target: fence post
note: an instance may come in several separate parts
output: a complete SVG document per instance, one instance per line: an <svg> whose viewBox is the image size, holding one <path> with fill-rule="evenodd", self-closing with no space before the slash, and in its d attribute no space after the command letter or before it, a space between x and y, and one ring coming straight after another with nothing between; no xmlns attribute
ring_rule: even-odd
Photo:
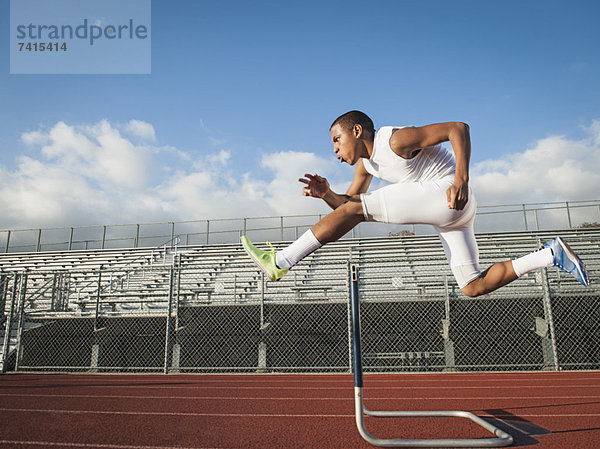
<svg viewBox="0 0 600 449"><path fill-rule="evenodd" d="M455 364L455 356L453 342L450 337L450 329L451 325L450 314L450 292L448 282L448 276L444 274L445 294L445 319L442 320L442 336L444 340L444 355L446 368L443 370L452 372L456 371Z"/></svg>
<svg viewBox="0 0 600 449"><path fill-rule="evenodd" d="M139 238L140 228L140 224L136 224L136 234L134 242L134 248L138 248L139 246Z"/></svg>
<svg viewBox="0 0 600 449"><path fill-rule="evenodd" d="M1 371L2 373L6 372L6 362L8 358L8 354L10 349L10 338L12 323L17 295L17 288L19 275L15 273L14 277L12 297L11 302L10 312L6 320L5 327L1 365Z"/></svg>
<svg viewBox="0 0 600 449"><path fill-rule="evenodd" d="M180 346L178 337L178 333L180 329L179 320L179 306L180 302L181 282L182 269L181 258L181 253L178 257L177 270L177 290L175 298L175 305L174 340L172 355L171 368L171 372L180 373Z"/></svg>
<svg viewBox="0 0 600 449"><path fill-rule="evenodd" d="M525 228L526 232L528 229L527 217L526 212L526 205L524 204L522 204L523 215Z"/></svg>
<svg viewBox="0 0 600 449"><path fill-rule="evenodd" d="M164 365L163 370L164 374L168 374L169 367L168 362L169 358L169 354L171 335L171 315L173 299L174 287L174 266L171 266L170 270L169 281L169 286L168 305L166 318L165 335Z"/></svg>
<svg viewBox="0 0 600 449"><path fill-rule="evenodd" d="M72 226L70 229L70 234L68 250L70 251L72 250L73 236L74 232L74 228Z"/></svg>
<svg viewBox="0 0 600 449"><path fill-rule="evenodd" d="M170 236L171 248L175 247L174 246L174 238L175 232L174 234L175 228L175 222L171 222L171 234Z"/></svg>
<svg viewBox="0 0 600 449"><path fill-rule="evenodd" d="M543 298L544 318L547 324L550 337L544 336L542 332L538 333L542 338L542 349L546 366L551 366L555 371L559 371L559 365L557 347L551 304L551 297L549 283L547 273L547 268L543 268L539 274L541 278L544 293Z"/></svg>
<svg viewBox="0 0 600 449"><path fill-rule="evenodd" d="M11 235L11 231L9 229L7 236L5 251L5 253L8 253L9 249L10 239ZM599 207L599 213L600 211L600 205Z"/></svg>
<svg viewBox="0 0 600 449"><path fill-rule="evenodd" d="M280 218L280 241L283 241L284 239L284 218L282 215Z"/></svg>
<svg viewBox="0 0 600 449"><path fill-rule="evenodd" d="M57 284L59 284L58 277L60 276L56 271L53 275L53 279L51 297L51 304L50 311L56 311L56 306L58 302L57 293L58 288L60 288L59 286L57 289Z"/></svg>
<svg viewBox="0 0 600 449"><path fill-rule="evenodd" d="M24 324L25 321L24 314L28 274L25 272L21 279L20 296L20 300L18 318L18 328L17 333L16 352L15 367L15 371L18 371L22 355L22 340Z"/></svg>
<svg viewBox="0 0 600 449"><path fill-rule="evenodd" d="M97 291L95 309L94 328L94 332L98 332L99 307L101 293L102 287L101 289L102 273L102 264L99 268L98 274L97 287Z"/></svg>
<svg viewBox="0 0 600 449"><path fill-rule="evenodd" d="M101 249L105 249L105 245L106 235L107 226L105 224L103 227L103 233L102 240Z"/></svg>
<svg viewBox="0 0 600 449"><path fill-rule="evenodd" d="M570 210L569 206L569 202L567 200L566 204L566 208L568 221L569 230L570 229L573 227L572 224Z"/></svg>
<svg viewBox="0 0 600 449"><path fill-rule="evenodd" d="M233 277L233 281L234 285L233 286L234 290L233 297L234 303L237 303L237 273L234 273Z"/></svg>
<svg viewBox="0 0 600 449"><path fill-rule="evenodd" d="M36 252L40 252L41 248L41 242L42 230L40 227L38 234L37 244L36 247Z"/></svg>
<svg viewBox="0 0 600 449"><path fill-rule="evenodd" d="M264 372L267 367L267 346L265 340L265 334L268 324L264 320L264 311L265 289L265 277L263 272L261 270L260 277L260 282L261 286L260 291L260 330L259 332L260 336L260 340L258 348L258 368L259 372Z"/></svg>
<svg viewBox="0 0 600 449"><path fill-rule="evenodd" d="M8 282L9 278L7 274L3 274L0 270L0 327L4 323L6 304L6 298L8 291Z"/></svg>
<svg viewBox="0 0 600 449"><path fill-rule="evenodd" d="M100 329L98 328L99 318L99 307L101 291L102 273L102 265L100 265L98 273L97 290L95 310L94 320L93 335L93 341L91 357L90 364L90 372L97 372L99 363L99 344L98 342Z"/></svg>
<svg viewBox="0 0 600 449"><path fill-rule="evenodd" d="M210 244L209 243L210 224L210 220L206 220L206 245Z"/></svg>

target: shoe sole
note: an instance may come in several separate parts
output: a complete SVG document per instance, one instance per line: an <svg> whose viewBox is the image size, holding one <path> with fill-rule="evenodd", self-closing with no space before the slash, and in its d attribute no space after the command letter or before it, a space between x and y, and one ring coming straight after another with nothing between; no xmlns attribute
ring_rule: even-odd
<svg viewBox="0 0 600 449"><path fill-rule="evenodd" d="M581 277L584 281L584 286L589 286L589 281L586 270L585 266L579 257L575 253L571 248L561 237L557 237L558 242L567 255L568 259L572 261L577 268L577 269Z"/></svg>
<svg viewBox="0 0 600 449"><path fill-rule="evenodd" d="M241 241L243 248L247 254L252 260L257 267L267 276L270 281L274 282L278 281L271 276L257 259L256 259L247 246L246 241L242 240Z"/></svg>

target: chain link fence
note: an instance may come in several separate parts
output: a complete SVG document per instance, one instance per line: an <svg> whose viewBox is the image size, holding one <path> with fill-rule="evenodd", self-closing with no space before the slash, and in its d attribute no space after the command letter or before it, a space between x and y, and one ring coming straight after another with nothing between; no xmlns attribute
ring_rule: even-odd
<svg viewBox="0 0 600 449"><path fill-rule="evenodd" d="M348 372L351 368L351 342L349 319L349 262L358 265L361 306L363 365L365 372L600 369L600 301L598 285L586 288L555 268L534 272L494 293L478 298L466 298L457 287L437 239L420 238L410 244L361 241L328 245L307 258L277 283L265 282L264 276L255 270L239 246L211 250L209 246L177 255L172 264L112 269L25 271L5 273L0 276L2 369L29 372L152 372L175 373L198 372ZM487 250L485 236L481 238L482 264L523 250L522 245L515 249ZM598 279L597 265L591 265L590 278Z"/></svg>

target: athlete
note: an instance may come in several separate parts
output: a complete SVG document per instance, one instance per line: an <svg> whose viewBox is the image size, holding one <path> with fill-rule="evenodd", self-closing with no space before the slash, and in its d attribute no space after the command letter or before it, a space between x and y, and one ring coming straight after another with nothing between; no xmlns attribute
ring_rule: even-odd
<svg viewBox="0 0 600 449"><path fill-rule="evenodd" d="M264 251L253 246L247 237L241 236L243 247L258 267L273 281L279 280L299 261L325 244L339 239L359 223L366 221L402 224L428 224L433 226L439 235L449 264L459 286L465 295L473 297L489 293L536 269L553 265L572 274L582 285L589 286L585 265L560 236L550 241L539 250L519 258L496 263L482 272L479 267L479 259L473 224L477 206L475 198L469 184L469 167L471 148L469 125L458 122L437 123L420 127L383 127L375 131L372 120L361 111L350 111L337 118L330 127L330 131L334 152L339 161L355 166L354 178L346 194L338 194L332 191L327 180L316 174L306 174L298 180L304 184L303 195L322 199L334 210L282 251ZM373 176L389 181L391 184L366 194ZM443 142L450 142L453 152L442 146Z"/></svg>

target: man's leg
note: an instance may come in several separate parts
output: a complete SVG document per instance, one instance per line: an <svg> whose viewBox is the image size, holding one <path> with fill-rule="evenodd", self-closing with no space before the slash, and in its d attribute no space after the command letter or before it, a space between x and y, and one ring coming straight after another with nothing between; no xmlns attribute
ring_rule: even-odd
<svg viewBox="0 0 600 449"><path fill-rule="evenodd" d="M340 206L317 223L297 240L289 246L276 254L276 263L279 268L289 269L295 265L306 256L310 254L323 245L337 240L343 236L361 222L365 220L359 195L351 198L348 202Z"/></svg>
<svg viewBox="0 0 600 449"><path fill-rule="evenodd" d="M389 185L368 194L355 195L316 224L288 247L276 254L274 251L266 252L255 248L246 237L242 237L242 243L246 251L259 267L273 280L278 280L292 267L309 254L325 244L339 239L362 221L371 221L402 224L425 223L437 225L452 222L462 215L462 211L449 210L447 206L446 189L453 183L453 176L446 179L424 183L402 183Z"/></svg>
<svg viewBox="0 0 600 449"><path fill-rule="evenodd" d="M474 213L463 226L456 228L444 228L436 227L447 258L455 278L464 294L471 297L475 297L489 293L515 280L533 270L553 265L554 261L554 254L549 246L514 260L509 260L495 263L482 273L479 268L479 255L473 227Z"/></svg>
<svg viewBox="0 0 600 449"><path fill-rule="evenodd" d="M311 228L312 232L322 245L338 240L360 223L366 220L365 219L361 203L360 197L357 195L350 198L348 202L342 205L325 217Z"/></svg>
<svg viewBox="0 0 600 449"><path fill-rule="evenodd" d="M465 295L472 297L483 295L494 291L512 282L533 270L551 266L555 266L574 275L576 279L584 285L589 285L585 267L579 258L562 239L559 237L545 244L543 248L516 259L495 263L486 270L478 277L471 281L461 289ZM453 270L458 281L456 266Z"/></svg>
<svg viewBox="0 0 600 449"><path fill-rule="evenodd" d="M496 263L483 272L480 277L467 284L462 290L465 295L472 297L483 295L489 293L518 279L513 267L512 261L507 261Z"/></svg>
<svg viewBox="0 0 600 449"><path fill-rule="evenodd" d="M360 196L355 195L348 202L340 206L321 220L289 246L276 253L273 251L267 252L254 247L246 237L242 237L242 243L246 251L255 262L267 275L273 281L279 280L292 267L305 257L319 248L323 245L337 240L343 236L361 222L365 220L361 203Z"/></svg>

